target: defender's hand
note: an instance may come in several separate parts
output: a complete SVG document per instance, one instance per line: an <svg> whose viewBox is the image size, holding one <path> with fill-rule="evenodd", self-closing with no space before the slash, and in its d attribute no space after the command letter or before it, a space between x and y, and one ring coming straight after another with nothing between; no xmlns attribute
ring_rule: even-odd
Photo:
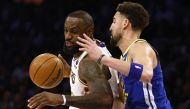
<svg viewBox="0 0 190 109"><path fill-rule="evenodd" d="M62 95L50 93L48 92L43 92L38 94L37 94L32 97L28 100L28 107L32 109L34 108L39 109L41 109L46 106L57 106L63 104L64 101L63 100Z"/></svg>
<svg viewBox="0 0 190 109"><path fill-rule="evenodd" d="M98 47L95 41L94 41L85 34L83 34L84 38L78 37L79 42L78 40L77 43L77 44L81 46L83 48L78 49L81 51L86 51L88 54L90 58L91 59L95 61L99 60L98 59L102 54L102 52Z"/></svg>

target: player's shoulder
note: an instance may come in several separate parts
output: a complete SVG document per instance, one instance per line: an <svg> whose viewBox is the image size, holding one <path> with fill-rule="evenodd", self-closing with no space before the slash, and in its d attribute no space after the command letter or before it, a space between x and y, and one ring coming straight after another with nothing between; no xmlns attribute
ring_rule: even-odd
<svg viewBox="0 0 190 109"><path fill-rule="evenodd" d="M91 60L90 59L89 57L88 59L88 55L80 61L79 68L86 69L91 66L95 64L95 62Z"/></svg>
<svg viewBox="0 0 190 109"><path fill-rule="evenodd" d="M133 43L135 44L131 47L134 49L146 49L150 48L150 46L148 42L146 41L142 41L144 42L139 42Z"/></svg>
<svg viewBox="0 0 190 109"><path fill-rule="evenodd" d="M155 53L153 49L150 44L146 41L140 41L142 42L137 42L133 44L134 45L130 47L132 48L128 51L132 54L141 53L154 54Z"/></svg>
<svg viewBox="0 0 190 109"><path fill-rule="evenodd" d="M99 64L96 62L87 57L83 58L85 59L82 59L79 65L79 74L80 78L85 78L85 80L91 80L89 79L93 80L97 79L93 77L101 78L104 77L104 73L102 73L102 70Z"/></svg>

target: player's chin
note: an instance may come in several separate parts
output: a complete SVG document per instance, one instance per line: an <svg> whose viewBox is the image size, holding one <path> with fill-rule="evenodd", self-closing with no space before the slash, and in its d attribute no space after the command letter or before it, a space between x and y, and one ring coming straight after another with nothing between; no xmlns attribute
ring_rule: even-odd
<svg viewBox="0 0 190 109"><path fill-rule="evenodd" d="M73 46L67 46L67 50L68 52L72 52L73 51L75 47Z"/></svg>

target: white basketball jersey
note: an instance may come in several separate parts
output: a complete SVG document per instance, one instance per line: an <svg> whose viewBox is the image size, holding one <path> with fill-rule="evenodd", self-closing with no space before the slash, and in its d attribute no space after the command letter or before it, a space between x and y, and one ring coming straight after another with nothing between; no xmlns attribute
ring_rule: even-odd
<svg viewBox="0 0 190 109"><path fill-rule="evenodd" d="M78 58L74 58L72 59L71 68L70 80L71 92L71 96L84 96L85 92L85 87L88 87L85 83L80 80L78 72L79 68L79 64L82 59L87 55L87 52L83 52ZM117 84L119 81L117 74L117 73L114 69L110 68L109 69L111 74L111 78L108 81L110 84L113 94L114 97L119 96L117 86ZM107 56L111 56L110 52L106 48L104 43L100 43L103 45L99 45L100 50L101 48L102 53L106 55ZM80 108L71 107L70 105L69 109L78 109Z"/></svg>

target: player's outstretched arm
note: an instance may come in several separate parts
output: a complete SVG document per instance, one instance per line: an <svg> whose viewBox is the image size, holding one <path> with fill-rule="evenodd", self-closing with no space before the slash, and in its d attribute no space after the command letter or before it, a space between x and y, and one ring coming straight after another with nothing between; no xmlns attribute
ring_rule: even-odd
<svg viewBox="0 0 190 109"><path fill-rule="evenodd" d="M103 64L117 70L119 72L129 77L130 75L131 74L132 74L132 78L139 78L136 80L140 80L139 79L144 82L150 82L152 78L153 74L153 69L155 64L153 60L157 60L154 58L156 57L155 53L151 47L148 44L144 43L138 43L131 49L130 50L133 50L132 57L134 63L132 63L129 61L125 62L118 59L106 56L103 56L100 61ZM84 38L78 37L78 39L77 44L81 46L82 48L78 49L81 51L86 51L91 59L95 61L99 60L102 55L102 54L95 42L86 35L84 33ZM138 70L139 66L142 66L142 71L136 73L137 70ZM135 73L131 73L131 68ZM132 51L128 51L130 52ZM136 68L137 65L137 69Z"/></svg>
<svg viewBox="0 0 190 109"><path fill-rule="evenodd" d="M81 80L87 83L89 90L88 94L83 96L74 96L66 95L66 104L64 105L72 106L85 109L111 109L113 101L113 97L112 93L111 88L104 73L102 71L99 65L95 62L91 60L85 59L83 59L80 64L79 71L79 75ZM44 92L37 94L32 97L28 100L29 104L28 105L29 108L34 108L41 109L46 106L56 106L61 105L65 102L63 99L62 95L58 94L55 94L47 92Z"/></svg>

